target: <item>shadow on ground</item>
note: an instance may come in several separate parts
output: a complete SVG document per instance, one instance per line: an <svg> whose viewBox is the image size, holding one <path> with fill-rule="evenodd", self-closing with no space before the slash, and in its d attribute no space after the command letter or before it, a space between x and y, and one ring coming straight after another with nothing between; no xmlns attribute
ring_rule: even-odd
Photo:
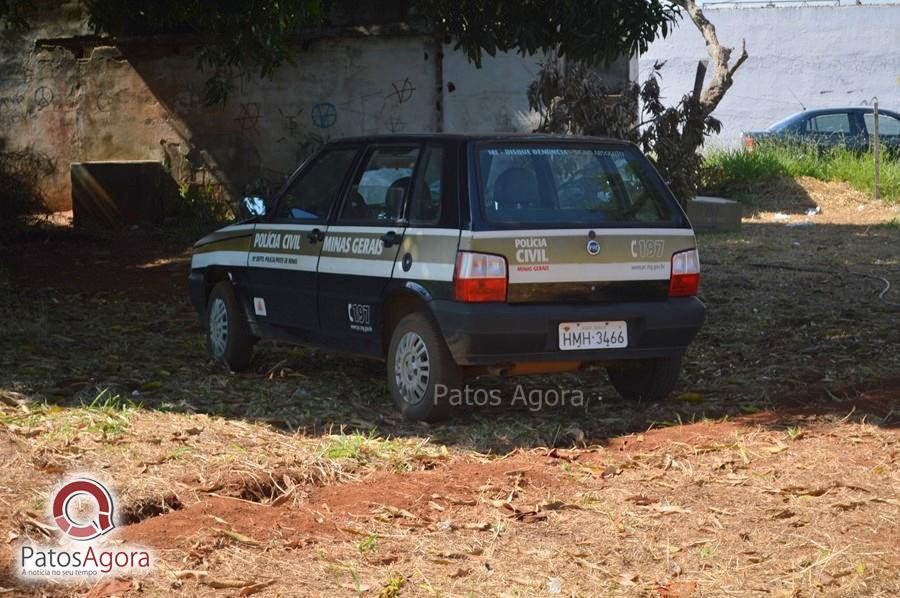
<svg viewBox="0 0 900 598"><path fill-rule="evenodd" d="M0 386L61 406L89 404L103 389L148 408L264 421L286 431L310 434L357 432L387 436L418 436L488 452L504 452L518 447L604 444L608 438L681 423L751 416L760 426L787 427L808 416L868 418L869 422L895 428L900 420L892 405L900 396L897 309L877 299L883 283L856 274L877 275L898 284L900 230L887 226L827 225L789 228L781 224L746 224L740 233L699 236L699 246L705 263L701 295L709 308L707 324L687 354L682 383L672 399L642 406L618 398L600 369L562 375L507 379L485 378L473 381L468 401L482 406L464 410L445 426L407 423L396 415L385 388L383 364L270 342L260 343L250 373L228 374L206 360L203 334L189 305L184 284L189 261L183 245L145 232L105 240L58 234L28 239L5 250L5 278L0 294L0 328L4 340L0 354ZM893 289L884 299L900 302L900 293Z"/></svg>

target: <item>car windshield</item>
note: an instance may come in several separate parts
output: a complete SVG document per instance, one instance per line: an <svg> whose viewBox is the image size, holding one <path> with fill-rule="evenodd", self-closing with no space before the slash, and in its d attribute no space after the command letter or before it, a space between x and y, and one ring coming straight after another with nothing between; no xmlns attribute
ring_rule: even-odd
<svg viewBox="0 0 900 598"><path fill-rule="evenodd" d="M681 214L654 182L648 163L637 151L629 148L608 148L570 145L550 146L518 145L500 146L492 145L478 149L478 160L480 196L484 216L489 222L514 225L549 224L568 226L641 223L676 224L681 222Z"/></svg>
<svg viewBox="0 0 900 598"><path fill-rule="evenodd" d="M795 114L788 117L778 121L770 125L765 131L772 132L777 132L794 124L799 120L800 114Z"/></svg>

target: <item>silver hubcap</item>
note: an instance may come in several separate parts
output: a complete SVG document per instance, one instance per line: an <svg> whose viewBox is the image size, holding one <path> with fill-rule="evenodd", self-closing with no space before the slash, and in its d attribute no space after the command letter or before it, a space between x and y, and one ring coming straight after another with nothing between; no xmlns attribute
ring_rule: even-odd
<svg viewBox="0 0 900 598"><path fill-rule="evenodd" d="M424 340L416 332L407 332L401 339L397 346L395 357L394 373L397 387L403 400L410 404L418 404L424 399L430 377L430 364L428 351Z"/></svg>
<svg viewBox="0 0 900 598"><path fill-rule="evenodd" d="M228 324L227 309L224 300L220 298L216 298L210 308L209 321L209 336L215 357L220 358L225 355L228 339Z"/></svg>

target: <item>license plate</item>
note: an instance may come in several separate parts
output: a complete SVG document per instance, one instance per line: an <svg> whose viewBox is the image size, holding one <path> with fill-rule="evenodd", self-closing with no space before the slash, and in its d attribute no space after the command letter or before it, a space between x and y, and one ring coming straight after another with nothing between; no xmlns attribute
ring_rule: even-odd
<svg viewBox="0 0 900 598"><path fill-rule="evenodd" d="M628 343L627 334L627 325L625 321L602 321L598 322L564 322L559 325L559 346L561 350L578 350L616 348L627 347Z"/></svg>

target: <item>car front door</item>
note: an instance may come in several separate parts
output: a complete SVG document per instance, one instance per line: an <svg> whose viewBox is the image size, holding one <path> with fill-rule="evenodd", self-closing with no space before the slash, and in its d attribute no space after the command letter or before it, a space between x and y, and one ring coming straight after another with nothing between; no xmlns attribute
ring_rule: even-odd
<svg viewBox="0 0 900 598"><path fill-rule="evenodd" d="M302 331L314 331L319 327L317 293L317 267L328 218L355 164L360 147L347 146L327 149L317 156L293 177L279 197L273 214L255 226L252 238L248 264L251 295L250 299L257 322Z"/></svg>
<svg viewBox="0 0 900 598"><path fill-rule="evenodd" d="M368 148L348 187L339 212L333 219L326 232L318 267L319 307L323 333L338 339L338 346L363 353L375 352L381 346L377 333L383 315L381 299L385 288L391 278L395 260L404 234L405 224L401 218L421 150L418 144L382 144Z"/></svg>
<svg viewBox="0 0 900 598"><path fill-rule="evenodd" d="M845 111L825 113L812 116L807 120L804 131L805 138L816 145L824 148L842 146L855 147L859 141L856 137L857 130L854 124L854 116Z"/></svg>

